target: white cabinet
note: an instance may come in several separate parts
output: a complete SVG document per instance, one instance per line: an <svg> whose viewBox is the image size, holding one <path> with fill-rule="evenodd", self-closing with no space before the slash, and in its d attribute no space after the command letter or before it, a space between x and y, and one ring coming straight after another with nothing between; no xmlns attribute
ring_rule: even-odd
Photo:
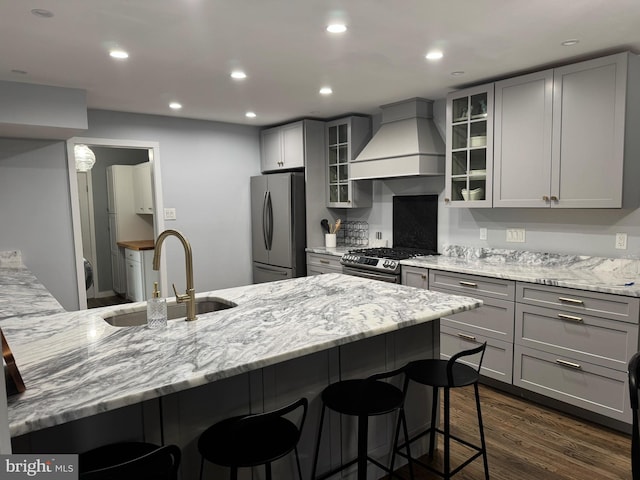
<svg viewBox="0 0 640 480"><path fill-rule="evenodd" d="M154 250L142 250L142 251L125 248L126 270L126 297L130 300L137 302L146 300L150 297L153 290L153 282L159 282L159 277L158 272L153 270L153 260Z"/></svg>
<svg viewBox="0 0 640 480"><path fill-rule="evenodd" d="M124 249L118 246L117 242L136 240L146 240L154 238L153 223L147 216L138 215L135 210L134 195L134 166L114 165L107 168L107 185L109 236L110 241L112 272L112 287L115 293L126 293L126 270Z"/></svg>
<svg viewBox="0 0 640 480"><path fill-rule="evenodd" d="M370 138L371 134L371 122L369 117L357 116L352 116L326 123L326 143L327 183L327 208L351 208L370 207L372 203L372 180L353 181L350 174L351 164Z"/></svg>
<svg viewBox="0 0 640 480"><path fill-rule="evenodd" d="M134 166L134 193L135 211L139 214L153 214L154 212L152 192L152 179L151 175L150 162L145 162Z"/></svg>
<svg viewBox="0 0 640 480"><path fill-rule="evenodd" d="M305 140L304 121L299 121L294 123L264 130L261 133L261 171L265 172L304 168L305 164Z"/></svg>
<svg viewBox="0 0 640 480"><path fill-rule="evenodd" d="M635 188L623 188L623 176L632 177L630 161L640 153L638 134L638 83L640 79L640 68L637 56L627 53L613 55L501 81L495 84L495 138L494 207L621 208L626 201L622 197Z"/></svg>
<svg viewBox="0 0 640 480"><path fill-rule="evenodd" d="M490 84L453 92L447 96L446 123L445 203L448 207L492 207L493 150L493 102L494 85Z"/></svg>

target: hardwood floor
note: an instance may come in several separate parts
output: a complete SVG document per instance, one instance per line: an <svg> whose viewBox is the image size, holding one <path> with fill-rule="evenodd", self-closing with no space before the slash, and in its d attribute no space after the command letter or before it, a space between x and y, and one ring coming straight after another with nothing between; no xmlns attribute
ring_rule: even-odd
<svg viewBox="0 0 640 480"><path fill-rule="evenodd" d="M130 301L123 297L119 296L109 296L111 297L91 298L87 299L87 308L94 308L122 304L126 303L130 303Z"/></svg>
<svg viewBox="0 0 640 480"><path fill-rule="evenodd" d="M480 395L487 446L490 478L494 480L544 480L605 479L631 480L630 453L630 436L558 412L529 402L486 386L480 385ZM452 390L451 397L452 433L475 443L478 435L472 387ZM482 459L478 458L452 478L456 480L475 480L484 479ZM470 450L452 442L452 465L456 466L467 457ZM416 480L428 480L441 478L417 466L414 470ZM441 437L432 464L440 468L443 459ZM409 478L408 471L405 467L400 470L404 478ZM428 458L423 456L422 460L428 463Z"/></svg>

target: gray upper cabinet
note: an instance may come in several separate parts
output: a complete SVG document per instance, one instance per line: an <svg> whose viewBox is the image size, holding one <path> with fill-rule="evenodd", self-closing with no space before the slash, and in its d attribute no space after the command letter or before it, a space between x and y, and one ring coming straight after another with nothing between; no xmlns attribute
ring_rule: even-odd
<svg viewBox="0 0 640 480"><path fill-rule="evenodd" d="M305 167L305 154L304 121L300 121L295 123L263 130L261 133L261 168L262 172L269 172L283 170L300 169Z"/></svg>
<svg viewBox="0 0 640 480"><path fill-rule="evenodd" d="M371 136L371 122L369 117L357 116L351 116L341 119L327 122L325 135L326 143L327 189L327 208L349 208L370 207L372 203L372 180L366 180L353 181L350 177L351 163L359 153Z"/></svg>
<svg viewBox="0 0 640 480"><path fill-rule="evenodd" d="M623 189L623 178L632 178L630 160L640 152L637 136L638 116L632 109L638 109L638 57L627 53L613 55L501 81L495 83L495 114L494 207L610 208L622 208L628 189Z"/></svg>
<svg viewBox="0 0 640 480"><path fill-rule="evenodd" d="M553 69L527 75L496 82L495 87L495 113L493 207L549 207L551 176L553 81Z"/></svg>
<svg viewBox="0 0 640 480"><path fill-rule="evenodd" d="M493 131L494 83L452 92L447 98L446 125L445 202L447 206L476 207L492 207Z"/></svg>

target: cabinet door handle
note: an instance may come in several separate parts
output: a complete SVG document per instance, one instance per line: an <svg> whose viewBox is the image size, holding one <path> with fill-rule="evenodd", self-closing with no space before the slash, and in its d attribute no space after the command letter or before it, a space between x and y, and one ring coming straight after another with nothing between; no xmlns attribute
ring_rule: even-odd
<svg viewBox="0 0 640 480"><path fill-rule="evenodd" d="M581 323L583 322L583 319L581 317L575 316L560 313L559 312L558 317L565 320L569 320L574 322Z"/></svg>
<svg viewBox="0 0 640 480"><path fill-rule="evenodd" d="M468 341L472 341L475 342L477 337L469 335L461 333L457 333L458 337Z"/></svg>
<svg viewBox="0 0 640 480"><path fill-rule="evenodd" d="M551 198L551 201L557 201L555 202L559 201L559 198L557 196L553 196L553 195L549 198Z"/></svg>
<svg viewBox="0 0 640 480"><path fill-rule="evenodd" d="M328 264L327 265L331 263L327 260L325 260L321 259L320 262L320 263L324 264Z"/></svg>
<svg viewBox="0 0 640 480"><path fill-rule="evenodd" d="M583 305L584 303L582 300L564 297L558 297L559 301L564 302L575 304Z"/></svg>
<svg viewBox="0 0 640 480"><path fill-rule="evenodd" d="M581 365L576 363L571 362L559 359L556 359L556 363L560 364L560 365L575 369L581 369Z"/></svg>
<svg viewBox="0 0 640 480"><path fill-rule="evenodd" d="M459 281L459 284L463 286L473 287L477 287L477 284L472 282L463 281Z"/></svg>
<svg viewBox="0 0 640 480"><path fill-rule="evenodd" d="M449 203L450 201L450 199L449 198L445 198L444 201L445 203Z"/></svg>
<svg viewBox="0 0 640 480"><path fill-rule="evenodd" d="M548 202L550 200L549 196L545 195L542 196L543 201Z"/></svg>
<svg viewBox="0 0 640 480"><path fill-rule="evenodd" d="M424 280L428 279L426 278L428 277L424 274L421 274L421 278Z"/></svg>

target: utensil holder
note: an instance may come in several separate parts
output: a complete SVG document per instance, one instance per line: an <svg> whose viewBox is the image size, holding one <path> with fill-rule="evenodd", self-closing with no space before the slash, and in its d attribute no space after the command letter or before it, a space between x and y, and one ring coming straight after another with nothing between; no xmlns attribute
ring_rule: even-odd
<svg viewBox="0 0 640 480"><path fill-rule="evenodd" d="M336 234L325 234L325 247L328 248L335 248L336 246Z"/></svg>

